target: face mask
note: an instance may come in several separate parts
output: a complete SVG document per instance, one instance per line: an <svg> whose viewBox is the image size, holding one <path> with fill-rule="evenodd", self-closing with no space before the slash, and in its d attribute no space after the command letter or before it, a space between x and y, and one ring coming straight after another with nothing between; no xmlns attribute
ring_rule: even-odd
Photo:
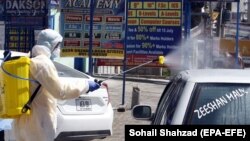
<svg viewBox="0 0 250 141"><path fill-rule="evenodd" d="M60 57L60 48L56 48L51 54L51 57L50 57L52 61L54 58Z"/></svg>
<svg viewBox="0 0 250 141"><path fill-rule="evenodd" d="M58 42L54 48L51 53L51 60L53 60L55 58L60 57L60 46L61 42Z"/></svg>

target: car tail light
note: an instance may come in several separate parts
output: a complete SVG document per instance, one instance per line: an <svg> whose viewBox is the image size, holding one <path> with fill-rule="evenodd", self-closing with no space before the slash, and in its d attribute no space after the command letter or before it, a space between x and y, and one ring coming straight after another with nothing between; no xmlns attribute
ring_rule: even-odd
<svg viewBox="0 0 250 141"><path fill-rule="evenodd" d="M110 99L108 87L108 84L104 82L102 82L101 85L105 87L107 90L108 97L108 101L107 104L111 103L110 102Z"/></svg>

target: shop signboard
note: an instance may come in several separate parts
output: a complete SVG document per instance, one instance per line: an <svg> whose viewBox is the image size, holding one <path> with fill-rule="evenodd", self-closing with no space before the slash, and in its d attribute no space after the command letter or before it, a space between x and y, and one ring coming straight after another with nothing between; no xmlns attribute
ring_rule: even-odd
<svg viewBox="0 0 250 141"><path fill-rule="evenodd" d="M43 29L47 26L48 22L47 24L48 18L47 20L48 10L48 4L47 0L8 0L4 1L4 8L5 14L4 18L5 22L5 49L8 49L17 51L26 52L30 51L33 46L35 43L35 30L36 32Z"/></svg>
<svg viewBox="0 0 250 141"><path fill-rule="evenodd" d="M92 50L93 52L92 57L95 58L123 59L124 55L124 29L125 21L124 16L125 0L94 0L94 12L93 23L92 30L93 28L92 41ZM89 44L90 36L90 13L91 9L90 4L91 1L83 0L74 0L76 1L68 0L61 0L61 32L64 37L64 43L62 47L61 57L81 57L85 58L89 57Z"/></svg>
<svg viewBox="0 0 250 141"><path fill-rule="evenodd" d="M145 1L137 0L128 0L128 11L127 34L127 40L126 49L127 59L126 64L129 66L133 66L141 64L145 62L156 58L159 56L165 56L171 52L179 48L179 45L181 41L182 33L182 0L143 0ZM118 65L122 65L122 61L120 60L113 61L105 60L98 61L98 65L111 65L113 64ZM157 67L164 67L156 63L152 63L146 66ZM114 34L115 38L119 37Z"/></svg>

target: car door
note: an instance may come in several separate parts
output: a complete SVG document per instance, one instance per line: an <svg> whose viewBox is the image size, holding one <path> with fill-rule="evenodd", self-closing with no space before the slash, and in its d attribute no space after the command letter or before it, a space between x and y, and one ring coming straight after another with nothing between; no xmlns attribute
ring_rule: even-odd
<svg viewBox="0 0 250 141"><path fill-rule="evenodd" d="M154 115L154 117L151 124L156 125L166 125L171 124L172 119L175 111L176 110L176 106L183 91L186 82L182 77L181 75L177 75L179 76L174 77L166 87L164 91L157 107L157 109Z"/></svg>

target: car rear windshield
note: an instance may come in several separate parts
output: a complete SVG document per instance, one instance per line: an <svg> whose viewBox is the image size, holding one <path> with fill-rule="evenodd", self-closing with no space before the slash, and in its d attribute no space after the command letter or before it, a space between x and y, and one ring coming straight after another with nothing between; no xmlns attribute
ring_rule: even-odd
<svg viewBox="0 0 250 141"><path fill-rule="evenodd" d="M191 104L189 114L193 116L189 119L189 124L214 124L218 125L223 124L235 125L244 124L250 124L250 84L224 84L218 83L220 84L197 84L196 91L195 89L193 96L193 100L189 103Z"/></svg>
<svg viewBox="0 0 250 141"><path fill-rule="evenodd" d="M62 64L54 61L55 62L53 62L58 72L59 77L68 77L83 78L88 78L88 76L81 72L69 67Z"/></svg>

